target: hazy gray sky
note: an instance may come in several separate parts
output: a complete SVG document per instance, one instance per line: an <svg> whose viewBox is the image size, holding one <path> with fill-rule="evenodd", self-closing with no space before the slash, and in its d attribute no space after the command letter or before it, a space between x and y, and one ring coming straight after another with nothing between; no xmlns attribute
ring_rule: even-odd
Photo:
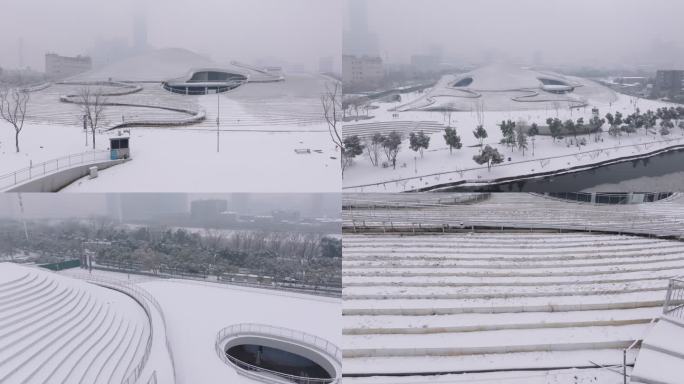
<svg viewBox="0 0 684 384"><path fill-rule="evenodd" d="M52 51L67 55L86 54L98 40L124 39L132 44L133 26L136 17L146 15L149 44L156 48L179 47L210 55L215 60L221 62L232 60L248 62L263 58L274 57L291 62L298 62L313 67L317 66L319 57L338 56L341 49L341 35L342 5L340 0L56 0L0 0L0 67L17 67L19 63L19 41L23 40L24 64L43 71L45 52Z"/></svg>
<svg viewBox="0 0 684 384"><path fill-rule="evenodd" d="M136 203L130 199L146 204L153 202L158 205L154 208L155 213L173 213L181 211L189 212L191 200L218 199L227 200L229 204L228 209L243 214L254 214L265 215L274 210L295 210L307 217L315 216L320 217L326 216L336 218L340 217L341 195L333 193L303 194L187 194L101 194L93 193L78 194L2 193L0 197L0 218L37 218L82 218L105 215L112 212L112 204ZM20 197L23 204L23 215L21 210ZM180 203L182 207L174 206ZM167 208L169 212L162 212Z"/></svg>
<svg viewBox="0 0 684 384"><path fill-rule="evenodd" d="M445 55L461 60L480 60L486 56L508 59L507 61L532 61L535 55L545 64L582 64L594 66L627 64L631 66L656 62L660 65L684 67L684 1L678 0L366 0L369 30L377 35L380 54L396 62L408 62L412 53L426 53L431 45L442 46ZM345 0L344 30L350 29L349 0ZM666 48L674 52L653 54L662 48Z"/></svg>

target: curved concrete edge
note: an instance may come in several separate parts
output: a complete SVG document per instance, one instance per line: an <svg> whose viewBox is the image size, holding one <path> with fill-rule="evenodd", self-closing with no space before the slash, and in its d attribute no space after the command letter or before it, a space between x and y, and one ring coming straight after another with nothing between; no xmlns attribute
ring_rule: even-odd
<svg viewBox="0 0 684 384"><path fill-rule="evenodd" d="M50 173L44 176L32 179L23 183L5 190L2 192L26 192L30 193L51 192L57 192L81 178L89 174L89 168L95 166L100 170L103 170L128 161L131 159L121 159L119 160L109 160L80 165Z"/></svg>
<svg viewBox="0 0 684 384"><path fill-rule="evenodd" d="M307 358L320 366L324 369L334 378L340 376L341 372L341 366L334 361L330 356L326 355L315 349L307 346L300 342L274 337L245 335L243 336L237 336L224 340L222 349L226 350L232 347L243 344L254 344L281 350ZM243 369L235 365L233 365L237 370Z"/></svg>
<svg viewBox="0 0 684 384"><path fill-rule="evenodd" d="M135 383L142 377L143 371L146 368L155 335L154 334L154 329L151 310L144 300L145 299L138 297L134 292L116 284L114 284L103 282L91 282L94 284L104 288L113 290L123 294L129 297L138 304L145 313L146 314L150 330L150 333L146 343L146 352L134 370L130 373L126 382L129 382L132 377Z"/></svg>
<svg viewBox="0 0 684 384"><path fill-rule="evenodd" d="M343 299L348 301L359 300L447 300L504 299L508 299L514 294L516 298L562 297L566 297L570 296L577 297L594 296L597 292L589 291L582 291L574 292L568 291L555 292L551 291L549 292L523 292L515 293L509 292L495 293L452 294L448 293L438 294L396 294L392 293L382 294L343 294ZM648 292L665 291L667 287L639 287L635 288L615 289L607 289L600 292L604 295L611 295L631 293Z"/></svg>
<svg viewBox="0 0 684 384"><path fill-rule="evenodd" d="M262 345L279 349L305 357L318 364L331 374L331 379L314 379L314 382L326 382L330 384L336 384L341 380L342 372L342 352L336 345L325 339L299 331L278 327L267 326L262 330L257 328L262 325L256 324L237 324L220 330L215 341L215 350L221 360L228 365L234 368L238 374L260 381L271 384L284 384L289 383L277 375L264 373L241 367L227 357L225 351L231 346L247 343ZM325 346L317 344L325 342ZM249 327L243 330L241 326ZM258 329L248 329L252 326ZM236 326L239 330L232 330ZM333 347L333 351L328 349Z"/></svg>
<svg viewBox="0 0 684 384"><path fill-rule="evenodd" d="M507 330L546 329L558 329L572 327L619 326L625 325L648 324L651 320L647 318L640 319L581 321L575 321L551 323L521 323L515 324L481 325L444 327L414 328L343 328L342 335L360 335L397 334L401 335L412 334L456 333Z"/></svg>
<svg viewBox="0 0 684 384"><path fill-rule="evenodd" d="M204 121L206 117L206 113L203 109L194 110L183 108L171 107L143 104L128 103L106 102L105 105L110 106L129 107L146 108L163 110L185 114L191 116L187 118L176 120L132 120L127 122L116 124L104 129L107 131L124 128L133 127L148 127L181 126L195 124ZM122 88L122 91L104 93L103 96L115 97L128 95L140 92L145 88L136 84L131 85L123 82L96 81L94 82L62 82L57 84L71 85L98 86L96 85ZM60 102L79 105L83 103L77 99L78 95L72 94L60 96Z"/></svg>
<svg viewBox="0 0 684 384"><path fill-rule="evenodd" d="M452 307L432 308L343 308L342 311L343 316L379 315L414 315L418 316L425 315L459 314L470 313L480 313L484 314L503 313L542 312L563 312L597 310L626 309L631 309L649 307L662 307L664 300L657 300L653 301L637 301L606 303L586 304L553 304L531 305L519 305L492 307L491 306L471 307L465 307L457 305Z"/></svg>
<svg viewBox="0 0 684 384"><path fill-rule="evenodd" d="M103 96L120 96L127 95L139 92L143 90L143 86L114 81L62 81L55 84L64 85L100 86L105 86L125 89L122 91L116 92L112 92L104 93ZM73 101L66 101L78 97L78 95L74 94L60 96L60 100L64 102L75 102Z"/></svg>
<svg viewBox="0 0 684 384"><path fill-rule="evenodd" d="M618 340L616 341L567 343L557 344L506 345L487 347L448 347L426 348L384 348L380 349L370 348L346 349L343 352L343 358L378 357L426 356L457 356L530 352L578 351L583 350L616 349L625 349L633 343L633 340Z"/></svg>
<svg viewBox="0 0 684 384"><path fill-rule="evenodd" d="M33 92L37 92L48 88L54 84L51 82L46 82L44 83L38 84L26 87L21 90L29 93Z"/></svg>

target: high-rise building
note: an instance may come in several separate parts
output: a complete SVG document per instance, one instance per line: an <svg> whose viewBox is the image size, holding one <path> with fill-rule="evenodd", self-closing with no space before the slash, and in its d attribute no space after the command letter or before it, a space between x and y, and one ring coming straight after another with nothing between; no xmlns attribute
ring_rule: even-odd
<svg viewBox="0 0 684 384"><path fill-rule="evenodd" d="M379 56L379 50L377 36L371 32L368 26L368 19L367 0L348 0L349 10L348 16L349 22L348 30L344 30L343 47L343 53L347 55L364 56Z"/></svg>
<svg viewBox="0 0 684 384"><path fill-rule="evenodd" d="M656 75L655 88L656 97L664 97L675 98L684 95L684 70L659 70Z"/></svg>
<svg viewBox="0 0 684 384"><path fill-rule="evenodd" d="M361 87L365 89L371 89L379 85L383 79L385 74L383 61L380 57L343 55L342 75L344 86L352 89Z"/></svg>

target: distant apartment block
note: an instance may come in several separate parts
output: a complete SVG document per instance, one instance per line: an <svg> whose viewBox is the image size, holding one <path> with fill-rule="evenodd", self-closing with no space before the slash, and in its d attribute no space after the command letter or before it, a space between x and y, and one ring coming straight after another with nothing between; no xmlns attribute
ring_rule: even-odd
<svg viewBox="0 0 684 384"><path fill-rule="evenodd" d="M684 70L658 70L656 76L655 87L656 97L667 97L672 98L684 95Z"/></svg>
<svg viewBox="0 0 684 384"><path fill-rule="evenodd" d="M350 88L372 88L379 85L383 79L385 74L383 61L380 57L362 56L344 55L342 68L343 76L343 83Z"/></svg>
<svg viewBox="0 0 684 384"><path fill-rule="evenodd" d="M48 77L52 79L61 79L76 75L90 70L92 67L92 61L90 57L80 55L75 57L62 56L52 53L45 54L45 70Z"/></svg>

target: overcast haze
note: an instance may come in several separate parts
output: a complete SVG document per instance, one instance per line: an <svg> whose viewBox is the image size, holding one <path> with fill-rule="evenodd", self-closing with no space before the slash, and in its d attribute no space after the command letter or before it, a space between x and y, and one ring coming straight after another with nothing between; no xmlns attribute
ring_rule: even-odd
<svg viewBox="0 0 684 384"><path fill-rule="evenodd" d="M157 214L189 213L192 200L220 199L228 201L228 210L242 214L267 215L276 210L299 211L303 217L327 217L340 218L341 194L331 193L300 194L296 193L286 194L247 194L243 193L229 194L187 194L165 193L93 194L76 194L6 193L0 195L0 219L7 218L84 218L112 214L125 205L138 209L149 208L149 212Z"/></svg>
<svg viewBox="0 0 684 384"><path fill-rule="evenodd" d="M262 59L275 58L292 63L301 63L312 69L317 67L319 58L329 56L339 57L341 38L342 3L337 0L115 0L0 0L0 67L18 68L20 60L20 40L23 40L23 64L40 71L44 70L44 54L49 51L65 55L87 54L101 42L123 41L133 45L133 28L136 17L146 20L149 45L155 48L178 47L209 55L217 62L232 60L252 62Z"/></svg>
<svg viewBox="0 0 684 384"><path fill-rule="evenodd" d="M678 0L415 0L366 0L368 28L377 38L378 53L392 62L409 62L411 54L428 54L432 46L441 46L445 57L455 59L456 64L467 62L500 61L554 65L565 64L588 67L653 65L663 67L684 67L684 1ZM349 0L345 0L345 51L360 42L348 40L349 30L359 27L349 16ZM357 5L353 9L364 8Z"/></svg>

